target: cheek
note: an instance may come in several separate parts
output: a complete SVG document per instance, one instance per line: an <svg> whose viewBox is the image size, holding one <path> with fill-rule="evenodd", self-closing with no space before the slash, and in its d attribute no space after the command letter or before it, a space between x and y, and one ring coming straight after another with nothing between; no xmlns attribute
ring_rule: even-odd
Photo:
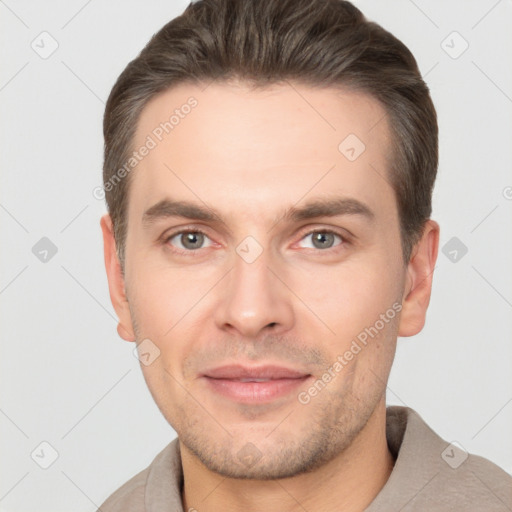
<svg viewBox="0 0 512 512"><path fill-rule="evenodd" d="M400 297L400 284L396 270L381 255L368 253L335 265L304 265L299 268L295 267L290 276L291 287L307 308L311 310L308 316L314 313L331 331L333 344L339 346L350 340L365 328L374 324Z"/></svg>
<svg viewBox="0 0 512 512"><path fill-rule="evenodd" d="M211 287L210 278L198 269L180 269L150 265L141 261L136 273L136 279L131 282L129 299L131 307L136 313L137 318L144 329L143 335L148 337L153 336L157 339L163 339L172 336L172 332L179 328L180 324L187 321L188 315L196 309L201 299Z"/></svg>
<svg viewBox="0 0 512 512"><path fill-rule="evenodd" d="M373 390L377 393L381 393L385 390L395 353L398 327L398 316L393 319L389 319L389 323L382 322L382 324L375 322L364 331L367 336L365 344L359 343L362 348L361 353L361 364L363 369L357 375L355 390L361 389L361 396L365 394L363 390Z"/></svg>
<svg viewBox="0 0 512 512"><path fill-rule="evenodd" d="M212 275L197 270L183 269L174 269L150 266L141 261L137 274L137 282L131 282L129 298L131 310L138 326L137 339L142 340L149 338L159 352L159 356L151 365L142 367L145 379L152 393L165 394L176 385L174 378L180 383L184 380L182 364L190 350L194 350L195 340L201 339L201 332L206 328L204 306L207 302L206 296L212 287Z"/></svg>

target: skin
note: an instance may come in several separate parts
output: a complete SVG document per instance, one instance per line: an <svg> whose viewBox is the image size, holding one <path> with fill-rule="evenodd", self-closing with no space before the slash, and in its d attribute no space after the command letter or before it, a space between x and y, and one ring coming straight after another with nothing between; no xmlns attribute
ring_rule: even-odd
<svg viewBox="0 0 512 512"><path fill-rule="evenodd" d="M398 336L411 336L423 329L438 249L439 225L430 219L408 262L402 260L398 213L394 192L387 180L390 137L385 111L375 99L363 93L285 84L252 91L240 81L208 85L180 85L152 99L143 111L137 129L134 147L142 146L148 134L193 95L199 103L137 166L130 186L125 276L121 272L109 215L101 219L110 296L119 319L118 333L127 341L139 343L148 337L161 353L149 366L141 365L148 386L158 406L179 437L185 484L182 494L184 510L213 511L363 510L380 491L392 471L394 460L387 447L385 432L385 391ZM275 363L313 375L297 391L266 404L240 404L213 392L199 376L204 369L235 362L247 365ZM352 197L369 206L375 215L371 223L359 214L291 221L282 218L282 210L317 198ZM397 303L403 307L356 356L307 404L300 403L296 393L308 390L350 346L355 337ZM176 217L164 218L144 227L143 213L164 198L189 201L217 210L223 222L197 221ZM337 147L352 132L367 146L357 160L350 162ZM262 252L254 262L248 264L235 249L249 235L259 242ZM168 237L184 228L205 230L207 236L190 249L185 236ZM342 238L330 237L328 247L314 245L311 230L337 231ZM249 449L258 455L248 462L239 456Z"/></svg>

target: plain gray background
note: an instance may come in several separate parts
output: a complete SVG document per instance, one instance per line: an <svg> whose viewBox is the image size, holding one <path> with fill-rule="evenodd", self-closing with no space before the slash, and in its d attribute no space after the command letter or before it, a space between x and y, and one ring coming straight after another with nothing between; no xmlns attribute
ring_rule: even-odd
<svg viewBox="0 0 512 512"><path fill-rule="evenodd" d="M102 116L106 99L117 76L157 30L186 7L185 1L144 1L56 0L49 2L0 0L0 36L3 55L0 69L1 141L0 219L2 230L0 293L2 338L0 419L2 459L0 483L0 511L94 511L111 492L144 467L175 435L152 401L131 345L116 336L116 318L108 293L99 220L107 208L92 193L101 183L102 149ZM412 406L440 436L490 460L512 473L512 278L511 273L512 219L512 67L511 62L512 4L510 0L451 1L401 0L385 1L369 0L355 2L365 14L399 37L414 53L432 94L440 122L440 168L434 196L433 218L441 224L440 251L426 327L416 337L400 339L388 390L388 403Z"/></svg>

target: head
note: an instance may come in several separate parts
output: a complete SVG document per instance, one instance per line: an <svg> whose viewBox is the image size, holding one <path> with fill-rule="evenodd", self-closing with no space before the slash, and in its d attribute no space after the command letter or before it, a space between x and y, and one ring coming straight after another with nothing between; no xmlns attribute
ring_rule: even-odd
<svg viewBox="0 0 512 512"><path fill-rule="evenodd" d="M107 102L104 123L105 148L104 181L109 214L102 219L106 264L112 301L120 320L118 334L153 354L141 364L147 384L160 410L177 432L182 444L209 469L237 478L279 478L315 469L348 447L382 405L398 336L416 335L424 325L439 237L438 225L430 219L432 193L437 167L437 126L435 110L412 54L403 44L347 2L335 0L203 0L189 5L184 14L164 26L121 74ZM301 375L287 393L256 403L224 395L216 378L220 367L233 364L254 367L269 365L284 367Z"/></svg>

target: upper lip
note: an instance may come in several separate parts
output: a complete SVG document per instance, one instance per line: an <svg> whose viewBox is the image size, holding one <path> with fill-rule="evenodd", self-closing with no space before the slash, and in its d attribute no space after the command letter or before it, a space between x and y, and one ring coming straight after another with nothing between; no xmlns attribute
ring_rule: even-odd
<svg viewBox="0 0 512 512"><path fill-rule="evenodd" d="M310 374L304 372L284 367L273 365L269 365L250 367L239 365L226 365L207 370L201 376L219 379L246 379L250 378L261 379L287 379L302 378L307 376Z"/></svg>

